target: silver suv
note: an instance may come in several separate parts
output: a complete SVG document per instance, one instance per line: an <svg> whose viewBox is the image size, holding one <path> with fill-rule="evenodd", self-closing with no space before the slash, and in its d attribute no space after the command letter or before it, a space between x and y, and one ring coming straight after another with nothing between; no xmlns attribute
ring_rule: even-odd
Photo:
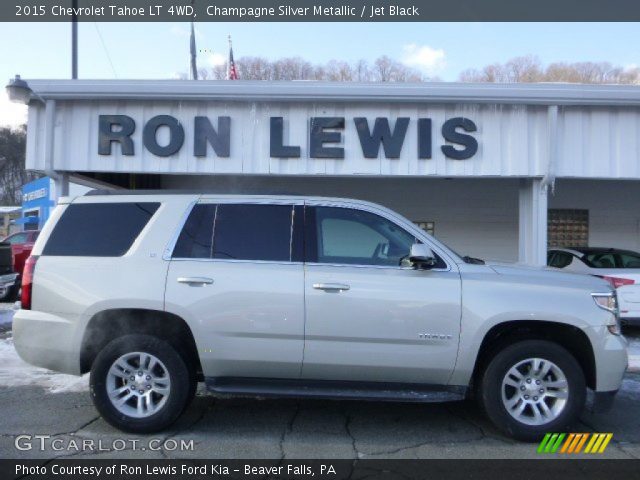
<svg viewBox="0 0 640 480"><path fill-rule="evenodd" d="M132 432L155 432L174 422L193 398L199 380L218 393L424 402L459 400L474 395L493 422L504 432L519 439L534 440L549 431L564 431L581 413L588 387L594 391L597 410L610 406L627 366L626 342L620 334L615 293L607 282L594 277L503 265L488 265L480 260L460 256L399 215L377 204L345 199L275 196L243 196L125 192L62 199L36 242L23 274L21 307L14 319L14 343L21 357L35 365L71 374L90 372L91 395L100 414L115 427Z"/></svg>

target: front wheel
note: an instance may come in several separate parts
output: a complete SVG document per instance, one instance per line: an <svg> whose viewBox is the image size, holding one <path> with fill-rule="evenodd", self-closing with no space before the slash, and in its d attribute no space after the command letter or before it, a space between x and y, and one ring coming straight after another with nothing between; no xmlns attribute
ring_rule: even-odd
<svg viewBox="0 0 640 480"><path fill-rule="evenodd" d="M190 382L195 381L179 353L167 342L153 336L134 334L124 336L111 341L97 356L91 369L90 382L91 394L96 408L106 421L120 430L137 433L148 433L162 430L174 422L180 415L186 406L192 386Z"/></svg>
<svg viewBox="0 0 640 480"><path fill-rule="evenodd" d="M559 345L552 342L541 340L526 340L511 345L498 352L488 364L481 379L479 401L488 416L498 428L507 434L520 440L531 441L538 441L548 432L562 432L575 422L583 409L586 393L584 373L575 358L566 350Z"/></svg>

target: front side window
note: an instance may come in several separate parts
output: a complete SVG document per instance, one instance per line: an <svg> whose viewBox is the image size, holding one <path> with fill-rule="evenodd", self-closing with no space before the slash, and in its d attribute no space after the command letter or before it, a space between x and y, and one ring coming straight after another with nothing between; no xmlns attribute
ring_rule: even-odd
<svg viewBox="0 0 640 480"><path fill-rule="evenodd" d="M23 233L19 233L21 234L16 234L9 237L5 240L8 243L13 244L22 244L27 242L27 234Z"/></svg>
<svg viewBox="0 0 640 480"><path fill-rule="evenodd" d="M293 244L292 225L295 211L293 205L233 204L199 204L193 208L181 232L173 252L173 258L200 258L233 260L288 261L296 260L299 243Z"/></svg>
<svg viewBox="0 0 640 480"><path fill-rule="evenodd" d="M584 257L585 262L592 268L600 268L605 269L612 268L616 268L616 261L614 253L593 253L587 253Z"/></svg>
<svg viewBox="0 0 640 480"><path fill-rule="evenodd" d="M309 220L315 227L307 246L310 256L309 260L320 263L389 266L399 266L402 260L408 256L412 244L416 242L415 237L385 218L369 212L347 208L331 207L317 207L312 210Z"/></svg>

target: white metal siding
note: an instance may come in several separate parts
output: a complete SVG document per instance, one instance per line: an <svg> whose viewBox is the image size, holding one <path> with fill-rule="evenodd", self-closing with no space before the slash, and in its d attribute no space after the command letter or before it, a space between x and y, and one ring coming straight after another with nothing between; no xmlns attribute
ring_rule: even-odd
<svg viewBox="0 0 640 480"><path fill-rule="evenodd" d="M548 147L546 140L546 108L541 106L503 105L360 104L328 103L201 102L81 101L58 101L56 110L54 168L60 171L90 171L201 174L205 173L358 175L421 176L539 176L544 174ZM353 119L360 116L368 117L371 129L376 117L388 117L393 128L397 117L411 118L400 159L385 159L381 148L377 159L364 159ZM172 157L156 157L142 147L143 123L158 114L170 114L184 123L185 141L180 151ZM315 116L344 116L347 122L342 137L346 159L309 159L308 142L310 118ZM215 126L219 115L231 116L231 158L216 158L211 148L206 159L193 156L193 117L205 114ZM98 118L100 114L124 114L136 119L136 129L132 137L135 147L135 156L121 156L119 145L113 144L112 155L98 156ZM468 117L477 125L478 131L472 134L479 142L478 153L468 160L454 160L446 158L439 147L445 144L440 132L443 124L447 119L459 116ZM285 117L285 143L302 147L301 158L269 158L269 119L273 116ZM433 159L418 159L417 145L417 118L432 118ZM45 129L41 122L43 107L31 106L31 117L36 118L38 126L30 130L30 137L40 145ZM27 168L44 170L44 156L42 148L28 151ZM166 129L159 129L158 142L165 142Z"/></svg>
<svg viewBox="0 0 640 480"><path fill-rule="evenodd" d="M58 101L55 126L54 168L60 171L87 171L214 174L224 173L295 175L353 175L470 177L475 176L542 176L547 173L549 144L546 106L484 104L480 105L399 103L352 104L337 102L253 102L135 101L131 100L99 101ZM560 108L558 119L558 160L553 170L558 178L640 178L640 107L609 107L573 106ZM376 117L389 117L392 127L397 116L411 118L400 159L385 159L381 149L377 160L363 157L353 117L366 116L371 124ZM171 114L184 124L185 142L180 151L172 157L156 157L142 146L142 132L145 121L158 114ZM309 119L315 116L345 116L347 125L342 133L345 159L313 159L308 156ZM193 157L193 117L205 114L215 126L219 115L231 116L231 158L217 158L210 147L207 158ZM136 130L132 136L135 146L135 156L121 156L119 145L113 144L112 156L98 156L98 118L99 114L127 114L136 120ZM444 121L455 116L472 118L479 130L474 135L479 144L478 153L468 160L447 159L439 149L444 143L440 133ZM27 153L27 169L44 170L44 107L32 105L29 116L29 137ZM269 158L269 119L272 115L285 117L285 143L301 146L301 158ZM433 159L417 159L417 118L432 118L433 142ZM159 129L159 143L165 141L166 129Z"/></svg>

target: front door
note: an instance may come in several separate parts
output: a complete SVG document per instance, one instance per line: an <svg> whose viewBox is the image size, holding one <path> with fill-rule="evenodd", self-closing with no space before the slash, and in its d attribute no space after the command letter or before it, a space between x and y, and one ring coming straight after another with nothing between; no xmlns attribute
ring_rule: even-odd
<svg viewBox="0 0 640 480"><path fill-rule="evenodd" d="M293 229L296 211L302 218L302 208L288 204L237 204L217 202L202 203L195 206L187 220L174 249L167 277L165 302L167 310L189 320L199 351L205 377L244 377L299 378L301 368L304 332L304 319L302 241L294 238Z"/></svg>
<svg viewBox="0 0 640 480"><path fill-rule="evenodd" d="M440 256L436 267L430 270L417 270L409 266L406 257L416 237L381 214L337 206L307 205L306 210L306 239L305 289L306 317L305 346L302 376L311 379L446 384L455 365L460 330L461 308L461 281L456 266L447 264Z"/></svg>

